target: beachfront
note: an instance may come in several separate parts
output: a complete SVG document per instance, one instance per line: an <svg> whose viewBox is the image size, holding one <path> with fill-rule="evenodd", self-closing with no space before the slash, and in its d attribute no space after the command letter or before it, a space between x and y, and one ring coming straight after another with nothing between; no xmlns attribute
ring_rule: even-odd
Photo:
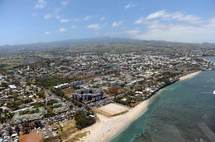
<svg viewBox="0 0 215 142"><path fill-rule="evenodd" d="M139 104L135 107L130 109L129 112L126 113L118 116L112 117L106 117L102 115L98 114L97 113L98 120L95 124L87 128L82 130L82 132L88 132L88 135L80 140L82 142L108 142L115 137L121 132L124 130L132 123L142 115L148 110L148 107L153 100L155 99L156 95L155 95L150 98ZM184 76L179 79L182 80L190 79L195 76L199 74L202 71L198 71Z"/></svg>
<svg viewBox="0 0 215 142"><path fill-rule="evenodd" d="M200 73L202 72L200 71L196 71L198 72L194 72L183 76L179 78L179 80L183 80L190 79L199 74Z"/></svg>
<svg viewBox="0 0 215 142"><path fill-rule="evenodd" d="M127 113L113 117L106 117L102 115L98 114L97 115L97 116L99 120L94 125L83 130L81 131L85 131L90 133L80 141L84 142L107 142L111 140L114 137L125 129L134 121L142 115L147 111L148 107L151 102L156 96L154 96L149 99L139 104L135 107L130 109Z"/></svg>

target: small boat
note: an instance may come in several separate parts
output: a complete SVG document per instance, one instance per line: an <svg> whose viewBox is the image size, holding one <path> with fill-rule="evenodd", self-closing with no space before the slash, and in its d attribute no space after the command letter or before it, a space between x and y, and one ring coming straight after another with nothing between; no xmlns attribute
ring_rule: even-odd
<svg viewBox="0 0 215 142"><path fill-rule="evenodd" d="M215 89L213 92L214 96L215 94Z"/></svg>

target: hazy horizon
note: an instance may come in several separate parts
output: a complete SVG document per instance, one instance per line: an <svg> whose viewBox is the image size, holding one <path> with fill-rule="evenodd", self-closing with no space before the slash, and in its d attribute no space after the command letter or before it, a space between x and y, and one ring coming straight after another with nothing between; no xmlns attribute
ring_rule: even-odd
<svg viewBox="0 0 215 142"><path fill-rule="evenodd" d="M89 2L82 0L11 0L0 0L0 13L1 21L0 25L1 29L0 38L0 45L11 45L24 44L68 40L88 39L105 37L114 38L123 38L143 40L160 40L164 41L197 43L210 42L215 42L215 12L214 8L215 2L212 0L198 1L192 0L188 1L184 0L177 0L173 1L169 0L162 0L158 1L154 0L150 1L128 0L123 0L113 1L115 0L104 1L94 0Z"/></svg>
<svg viewBox="0 0 215 142"><path fill-rule="evenodd" d="M104 40L110 41L113 40L122 40L126 41L127 40L143 42L147 41L152 42L164 42L173 43L190 44L215 44L215 42L190 42L176 41L160 40L155 40L151 39L153 40L136 39L128 38L112 37L103 37L97 38L93 37L95 38L86 38L70 39L55 40L51 41L42 41L26 43L9 44L3 44L1 45L0 43L0 47L9 46L20 46L25 45L42 44L50 44L54 43L69 42L84 42L82 41L87 42L87 41L89 42L93 41L98 42Z"/></svg>

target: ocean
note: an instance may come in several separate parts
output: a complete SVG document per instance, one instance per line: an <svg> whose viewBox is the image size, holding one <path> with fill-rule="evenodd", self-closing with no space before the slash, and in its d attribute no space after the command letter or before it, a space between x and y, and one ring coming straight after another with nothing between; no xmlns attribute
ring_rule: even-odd
<svg viewBox="0 0 215 142"><path fill-rule="evenodd" d="M149 107L148 111L145 113L138 119L134 122L125 130L110 142L215 142L215 95L212 93L215 89L215 70L210 71L205 71L199 74L193 78L186 80L177 82L163 89L156 94L157 96L156 98ZM210 60L215 62L215 58L210 58Z"/></svg>

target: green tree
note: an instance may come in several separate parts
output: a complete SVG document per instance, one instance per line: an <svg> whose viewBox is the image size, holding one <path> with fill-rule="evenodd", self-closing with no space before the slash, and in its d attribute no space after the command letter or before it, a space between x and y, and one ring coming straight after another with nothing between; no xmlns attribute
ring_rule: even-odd
<svg viewBox="0 0 215 142"><path fill-rule="evenodd" d="M81 129L89 126L95 123L95 121L96 121L94 117L90 117L92 116L88 114L88 113L84 111L80 111L76 113L75 118L77 128Z"/></svg>

